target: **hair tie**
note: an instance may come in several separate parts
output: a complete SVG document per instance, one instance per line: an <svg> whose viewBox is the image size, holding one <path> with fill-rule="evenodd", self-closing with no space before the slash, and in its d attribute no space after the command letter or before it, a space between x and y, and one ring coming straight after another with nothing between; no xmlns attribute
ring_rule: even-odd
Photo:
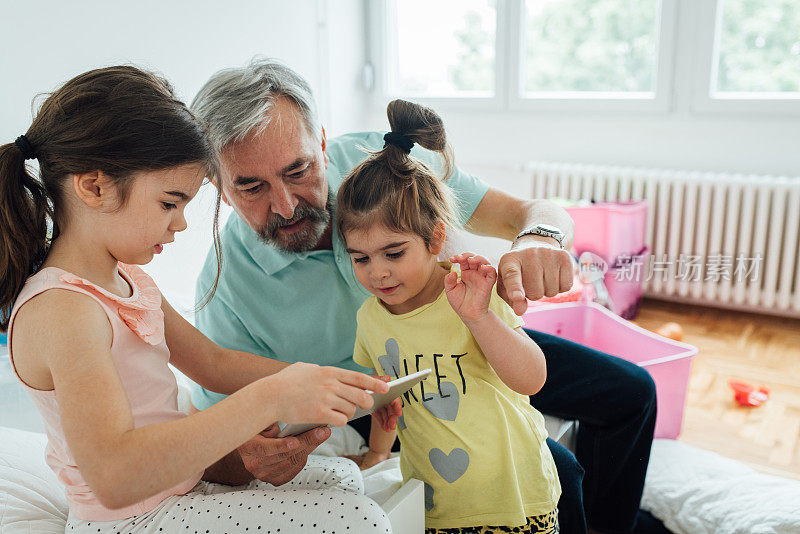
<svg viewBox="0 0 800 534"><path fill-rule="evenodd" d="M15 144L20 150L25 160L32 159L36 159L35 151L32 145L25 135L21 135L15 140Z"/></svg>
<svg viewBox="0 0 800 534"><path fill-rule="evenodd" d="M389 144L396 146L401 149L407 154L410 154L411 150L414 145L414 141L407 135L391 131L385 134L384 139L385 143L384 148Z"/></svg>

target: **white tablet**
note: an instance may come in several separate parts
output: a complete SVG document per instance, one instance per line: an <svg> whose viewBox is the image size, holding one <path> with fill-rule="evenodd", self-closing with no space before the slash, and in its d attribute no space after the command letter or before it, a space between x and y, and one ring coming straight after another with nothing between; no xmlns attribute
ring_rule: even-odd
<svg viewBox="0 0 800 534"><path fill-rule="evenodd" d="M389 382L389 389L386 393L380 394L373 394L374 402L373 406L368 410L357 408L354 415L350 420L353 420L369 414L385 406L423 380L432 373L431 369L426 369ZM279 423L281 430L277 437L286 437L299 434L323 425L313 423L301 424L287 424Z"/></svg>

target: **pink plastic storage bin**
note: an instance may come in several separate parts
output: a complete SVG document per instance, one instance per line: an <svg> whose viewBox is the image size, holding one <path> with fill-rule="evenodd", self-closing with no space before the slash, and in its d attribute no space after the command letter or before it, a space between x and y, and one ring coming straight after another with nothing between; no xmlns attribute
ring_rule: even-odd
<svg viewBox="0 0 800 534"><path fill-rule="evenodd" d="M566 207L566 210L572 218L575 224L574 236L572 245L578 256L587 250L600 256L610 265L614 265L620 255L634 255L642 253L645 247L647 204L645 200L629 202L600 202L585 206Z"/></svg>
<svg viewBox="0 0 800 534"><path fill-rule="evenodd" d="M642 280L617 280L615 271L611 270L605 275L604 282L608 291L616 313L624 319L632 320L637 316L640 308L642 296Z"/></svg>
<svg viewBox="0 0 800 534"><path fill-rule="evenodd" d="M675 439L680 433L691 363L698 351L696 347L666 338L639 327L621 318L595 303L564 303L532 306L523 317L527 328L558 336L622 358L647 369L656 384L658 410L655 431L655 438Z"/></svg>

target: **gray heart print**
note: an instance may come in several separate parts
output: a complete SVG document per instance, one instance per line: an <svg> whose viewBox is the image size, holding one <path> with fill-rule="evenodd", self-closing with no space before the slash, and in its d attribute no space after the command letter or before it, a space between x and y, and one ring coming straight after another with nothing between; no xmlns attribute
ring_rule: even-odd
<svg viewBox="0 0 800 534"><path fill-rule="evenodd" d="M393 338L386 339L385 346L386 354L379 357L379 363L386 374L396 377L400 377L400 353L397 341Z"/></svg>
<svg viewBox="0 0 800 534"><path fill-rule="evenodd" d="M423 406L433 415L437 418L442 420L455 421L458 412L459 404L459 392L457 386L451 382L441 382L440 387L442 395L440 396L434 389L433 398L428 400L422 400ZM429 394L426 389L425 395Z"/></svg>
<svg viewBox="0 0 800 534"><path fill-rule="evenodd" d="M425 510L430 511L434 506L434 498L433 500L434 491L432 487L426 482L424 485L424 502Z"/></svg>
<svg viewBox="0 0 800 534"><path fill-rule="evenodd" d="M445 480L451 484L461 477L467 470L469 463L469 455L464 449L458 448L453 449L449 454L445 454L440 448L434 448L429 451L429 461L438 474Z"/></svg>

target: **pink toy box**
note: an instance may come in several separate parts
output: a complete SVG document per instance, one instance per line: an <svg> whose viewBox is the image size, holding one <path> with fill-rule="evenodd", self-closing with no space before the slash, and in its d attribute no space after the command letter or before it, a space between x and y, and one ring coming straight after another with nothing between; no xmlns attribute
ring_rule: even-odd
<svg viewBox="0 0 800 534"><path fill-rule="evenodd" d="M654 437L674 439L680 434L692 358L699 352L696 347L669 339L639 327L619 317L596 303L576 302L532 306L523 317L527 328L558 336L622 358L647 369L655 382L658 402L658 411Z"/></svg>
<svg viewBox="0 0 800 534"><path fill-rule="evenodd" d="M638 314L642 299L644 278L646 274L646 263L649 250L646 246L639 254L631 255L625 263L618 263L610 268L604 277L604 283L613 304L615 313L625 319L634 319ZM622 255L617 258L622 259Z"/></svg>
<svg viewBox="0 0 800 534"><path fill-rule="evenodd" d="M646 246L647 202L642 200L629 202L599 202L584 206L573 206L565 208L574 221L575 226L572 246L578 256L587 250L600 256L611 266L616 265L618 256L642 254Z"/></svg>

